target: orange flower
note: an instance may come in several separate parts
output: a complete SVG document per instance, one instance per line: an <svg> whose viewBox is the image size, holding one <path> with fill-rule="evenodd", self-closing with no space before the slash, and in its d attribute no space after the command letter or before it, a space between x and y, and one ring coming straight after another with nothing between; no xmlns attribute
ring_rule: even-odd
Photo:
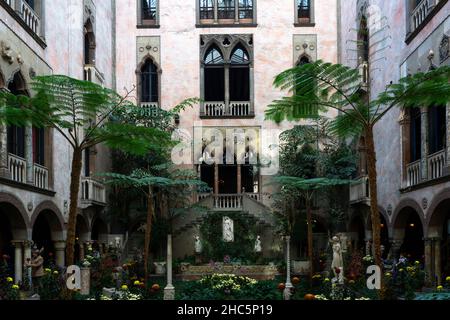
<svg viewBox="0 0 450 320"><path fill-rule="evenodd" d="M158 284L153 284L151 288L153 291L159 291L160 289L160 285Z"/></svg>
<svg viewBox="0 0 450 320"><path fill-rule="evenodd" d="M295 285L299 284L300 282L300 278L296 277L293 277L292 279L292 283Z"/></svg>
<svg viewBox="0 0 450 320"><path fill-rule="evenodd" d="M283 291L285 288L285 284L283 283L279 283L278 286L278 290Z"/></svg>
<svg viewBox="0 0 450 320"><path fill-rule="evenodd" d="M311 294L307 294L304 296L304 300L315 300L315 295Z"/></svg>

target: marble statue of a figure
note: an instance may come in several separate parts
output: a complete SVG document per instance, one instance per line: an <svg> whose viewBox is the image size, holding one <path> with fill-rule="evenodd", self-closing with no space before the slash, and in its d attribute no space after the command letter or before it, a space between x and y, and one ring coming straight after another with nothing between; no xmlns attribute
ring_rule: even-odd
<svg viewBox="0 0 450 320"><path fill-rule="evenodd" d="M226 242L233 242L234 240L234 224L233 220L228 217L224 217L223 220L223 240Z"/></svg>
<svg viewBox="0 0 450 320"><path fill-rule="evenodd" d="M263 252L262 251L261 239L259 235L258 235L256 239L255 244L254 251L257 253Z"/></svg>
<svg viewBox="0 0 450 320"><path fill-rule="evenodd" d="M335 282L343 283L343 271L344 273L343 266L343 260L341 247L340 240L337 236L334 236L331 241L332 242L333 258L331 267L334 273L335 277L333 280Z"/></svg>
<svg viewBox="0 0 450 320"><path fill-rule="evenodd" d="M195 237L195 253L199 254L200 253L202 252L202 243L199 236L197 234Z"/></svg>

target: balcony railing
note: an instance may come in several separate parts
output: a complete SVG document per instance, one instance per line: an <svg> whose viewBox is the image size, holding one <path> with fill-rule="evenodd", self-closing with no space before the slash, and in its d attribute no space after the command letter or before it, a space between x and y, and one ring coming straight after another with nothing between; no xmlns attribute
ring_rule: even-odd
<svg viewBox="0 0 450 320"><path fill-rule="evenodd" d="M225 102L216 101L218 102L205 102L202 104L201 117L218 118L235 117L233 118L246 117L250 117L254 116L254 112L252 107L252 103L247 101L231 101L228 106Z"/></svg>
<svg viewBox="0 0 450 320"><path fill-rule="evenodd" d="M26 1L21 0L17 2L21 3L20 4L20 11L23 19L27 25L31 28L34 33L39 34L40 23L40 19L34 10Z"/></svg>
<svg viewBox="0 0 450 320"><path fill-rule="evenodd" d="M422 0L414 9L411 14L411 32L413 32L418 28L420 27L430 13L434 8L439 1L440 0Z"/></svg>
<svg viewBox="0 0 450 320"><path fill-rule="evenodd" d="M86 178L82 178L81 185L81 198L83 201L94 202L101 204L107 203L106 202L106 193L105 186L101 183L91 178L90 178L84 177Z"/></svg>
<svg viewBox="0 0 450 320"><path fill-rule="evenodd" d="M48 181L49 173L47 168L43 166L36 164L35 163L33 167L34 179L34 183L36 187L43 189L48 189Z"/></svg>
<svg viewBox="0 0 450 320"><path fill-rule="evenodd" d="M26 183L26 161L25 159L18 156L12 154L8 154L8 165L11 177L11 179L17 182L24 183Z"/></svg>
<svg viewBox="0 0 450 320"><path fill-rule="evenodd" d="M350 201L351 203L355 203L364 201L368 201L370 198L369 184L369 180L368 177L364 177L350 185Z"/></svg>
<svg viewBox="0 0 450 320"><path fill-rule="evenodd" d="M443 150L428 156L428 179L435 179L439 178L443 176L443 170L445 163L445 150Z"/></svg>
<svg viewBox="0 0 450 320"><path fill-rule="evenodd" d="M407 177L407 187L410 187L419 184L421 181L421 160L418 160L407 165L406 171Z"/></svg>
<svg viewBox="0 0 450 320"><path fill-rule="evenodd" d="M226 210L224 211L233 210L241 210L242 208L242 197L244 197L240 194L221 194L217 195L214 195L214 209L219 210Z"/></svg>
<svg viewBox="0 0 450 320"><path fill-rule="evenodd" d="M94 65L89 65L89 64L84 66L84 80L92 82L103 86L103 85L105 81L104 75L99 71L98 70Z"/></svg>

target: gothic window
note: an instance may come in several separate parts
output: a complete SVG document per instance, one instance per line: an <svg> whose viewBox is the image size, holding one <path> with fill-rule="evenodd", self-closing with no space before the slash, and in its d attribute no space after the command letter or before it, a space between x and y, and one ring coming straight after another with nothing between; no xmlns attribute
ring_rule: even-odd
<svg viewBox="0 0 450 320"><path fill-rule="evenodd" d="M367 24L367 19L364 15L361 19L360 26L358 34L358 40L357 44L358 52L358 59L362 59L362 61L368 62L369 60L369 30Z"/></svg>
<svg viewBox="0 0 450 320"><path fill-rule="evenodd" d="M247 51L239 44L234 50L231 55L231 62L229 74L230 92L230 101L250 101L250 70L249 66L250 60Z"/></svg>
<svg viewBox="0 0 450 320"><path fill-rule="evenodd" d="M411 163L421 159L421 136L422 132L421 127L421 113L420 108L415 108L411 109L410 124L410 153L411 151L410 157Z"/></svg>
<svg viewBox="0 0 450 320"><path fill-rule="evenodd" d="M198 0L198 11L199 25L222 24L234 24L239 23L245 25L253 26L256 20L255 9L254 4L255 0Z"/></svg>
<svg viewBox="0 0 450 320"><path fill-rule="evenodd" d="M295 0L295 24L301 25L307 24L305 25L313 24L314 22L314 13L313 6L314 0Z"/></svg>
<svg viewBox="0 0 450 320"><path fill-rule="evenodd" d="M96 46L95 41L95 36L93 28L93 26L90 20L87 20L87 21L84 26L84 61L85 65L95 65L95 50Z"/></svg>
<svg viewBox="0 0 450 320"><path fill-rule="evenodd" d="M444 149L446 145L446 108L442 106L433 106L429 108L428 118L429 118L428 130L429 128L429 154L433 154L440 151Z"/></svg>
<svg viewBox="0 0 450 320"><path fill-rule="evenodd" d="M7 127L7 145L8 153L10 153L23 158L25 157L25 128L13 125ZM18 71L14 76L12 81L8 86L8 88L12 94L19 95L23 95L27 94L25 87L25 82L21 74Z"/></svg>
<svg viewBox="0 0 450 320"><path fill-rule="evenodd" d="M212 46L207 52L204 60L205 64L204 76L205 90L205 101L225 101L225 80L224 63L224 59L222 54L217 46Z"/></svg>
<svg viewBox="0 0 450 320"><path fill-rule="evenodd" d="M33 0L25 0L26 3L34 10L35 10L35 1Z"/></svg>
<svg viewBox="0 0 450 320"><path fill-rule="evenodd" d="M84 176L89 178L91 170L90 165L90 148L86 148L84 151Z"/></svg>
<svg viewBox="0 0 450 320"><path fill-rule="evenodd" d="M156 66L151 59L148 58L142 66L140 70L140 102L159 102L158 71Z"/></svg>

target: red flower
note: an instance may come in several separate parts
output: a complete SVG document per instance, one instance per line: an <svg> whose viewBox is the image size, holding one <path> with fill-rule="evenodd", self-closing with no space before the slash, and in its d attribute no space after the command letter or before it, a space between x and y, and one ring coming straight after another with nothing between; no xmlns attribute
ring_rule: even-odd
<svg viewBox="0 0 450 320"><path fill-rule="evenodd" d="M118 271L115 267L112 271L114 273L118 273Z"/></svg>
<svg viewBox="0 0 450 320"><path fill-rule="evenodd" d="M285 288L285 284L283 283L279 283L278 286L278 290L283 291Z"/></svg>
<svg viewBox="0 0 450 320"><path fill-rule="evenodd" d="M336 274L340 274L341 271L340 268L335 268L335 270Z"/></svg>
<svg viewBox="0 0 450 320"><path fill-rule="evenodd" d="M49 257L52 257L53 255L52 251L51 253L50 251L48 254Z"/></svg>

